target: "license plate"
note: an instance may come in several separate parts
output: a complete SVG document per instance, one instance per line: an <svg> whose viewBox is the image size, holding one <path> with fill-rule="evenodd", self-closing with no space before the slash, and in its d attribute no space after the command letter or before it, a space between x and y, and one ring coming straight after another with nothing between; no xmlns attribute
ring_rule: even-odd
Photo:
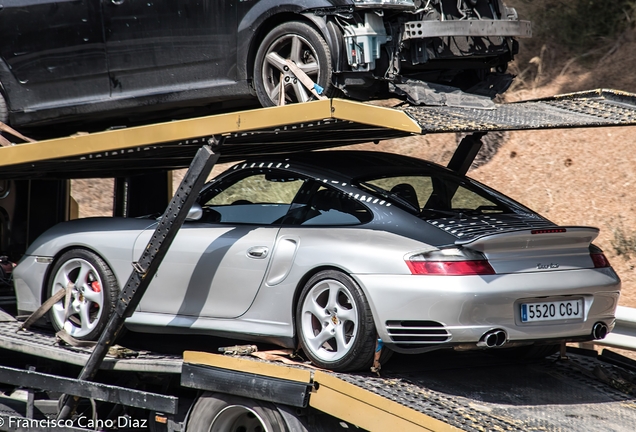
<svg viewBox="0 0 636 432"><path fill-rule="evenodd" d="M556 320L571 319L579 319L583 318L583 308L582 299L576 300L560 301L533 303L525 303L521 304L521 322L530 322Z"/></svg>

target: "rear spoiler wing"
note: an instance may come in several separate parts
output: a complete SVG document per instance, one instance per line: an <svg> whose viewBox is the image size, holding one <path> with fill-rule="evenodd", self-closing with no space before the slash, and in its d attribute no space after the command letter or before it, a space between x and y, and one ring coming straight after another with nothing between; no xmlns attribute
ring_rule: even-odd
<svg viewBox="0 0 636 432"><path fill-rule="evenodd" d="M519 250L526 249L553 249L582 248L589 247L590 243L599 235L599 229L594 227L576 226L556 226L554 227L516 230L490 234L485 234L477 238L457 240L455 245L466 247L481 252L487 252L491 253L504 252L513 249Z"/></svg>

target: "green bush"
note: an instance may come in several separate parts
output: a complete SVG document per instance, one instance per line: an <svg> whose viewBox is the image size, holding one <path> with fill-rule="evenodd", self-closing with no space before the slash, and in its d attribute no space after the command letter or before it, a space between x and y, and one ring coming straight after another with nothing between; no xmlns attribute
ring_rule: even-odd
<svg viewBox="0 0 636 432"><path fill-rule="evenodd" d="M531 20L533 24L533 38L561 45L577 54L588 52L603 43L613 40L622 32L633 24L636 17L636 0L506 0L507 5L517 8L521 18Z"/></svg>
<svg viewBox="0 0 636 432"><path fill-rule="evenodd" d="M636 255L636 235L626 233L621 224L613 230L613 238L611 241L612 246L617 256L622 256L626 259L630 259L632 255Z"/></svg>

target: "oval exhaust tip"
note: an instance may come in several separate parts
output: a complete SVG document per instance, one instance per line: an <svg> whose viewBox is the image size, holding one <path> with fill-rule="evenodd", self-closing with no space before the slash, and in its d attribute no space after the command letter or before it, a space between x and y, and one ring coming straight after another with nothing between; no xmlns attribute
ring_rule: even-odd
<svg viewBox="0 0 636 432"><path fill-rule="evenodd" d="M499 347L505 344L507 340L507 335L505 331L501 330L490 330L482 335L479 341L476 346L489 348Z"/></svg>
<svg viewBox="0 0 636 432"><path fill-rule="evenodd" d="M498 347L502 346L506 343L507 337L506 333L503 331L498 331L497 333L497 337L496 346Z"/></svg>
<svg viewBox="0 0 636 432"><path fill-rule="evenodd" d="M607 335L609 331L608 327L605 323L601 322L597 322L593 327L592 332L592 336L595 340L604 339Z"/></svg>

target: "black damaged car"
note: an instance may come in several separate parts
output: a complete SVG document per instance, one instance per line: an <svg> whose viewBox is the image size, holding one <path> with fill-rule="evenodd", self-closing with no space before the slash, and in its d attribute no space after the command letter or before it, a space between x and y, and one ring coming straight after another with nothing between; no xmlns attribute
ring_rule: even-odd
<svg viewBox="0 0 636 432"><path fill-rule="evenodd" d="M299 80L289 60L316 84L315 92L331 97L336 91L357 99L367 99L386 92L390 85L410 80L450 85L466 90L487 82L486 88L493 88L491 77L501 75L517 51L516 37L530 36L530 22L520 21L515 11L498 0L74 0L2 0L0 7L0 121L19 127L71 122L162 113L173 117L182 109L226 110L259 102L263 106L307 101L317 96Z"/></svg>

